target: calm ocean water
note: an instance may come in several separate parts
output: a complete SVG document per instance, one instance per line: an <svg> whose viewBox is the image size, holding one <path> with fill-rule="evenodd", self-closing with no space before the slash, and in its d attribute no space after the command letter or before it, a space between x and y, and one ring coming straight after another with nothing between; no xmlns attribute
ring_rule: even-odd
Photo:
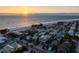
<svg viewBox="0 0 79 59"><path fill-rule="evenodd" d="M29 26L33 24L47 22L52 22L60 20L67 20L71 19L69 20L75 19L79 19L79 14L74 15L72 14L65 14L67 15L63 14L32 14L34 15L31 15L27 16L29 15L23 16L11 16L13 15L9 16L10 15L6 16L0 16L0 29L7 28L11 28L20 27Z"/></svg>

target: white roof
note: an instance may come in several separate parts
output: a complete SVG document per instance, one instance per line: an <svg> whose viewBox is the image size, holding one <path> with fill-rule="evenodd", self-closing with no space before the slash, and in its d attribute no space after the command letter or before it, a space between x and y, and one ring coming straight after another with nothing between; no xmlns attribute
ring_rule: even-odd
<svg viewBox="0 0 79 59"><path fill-rule="evenodd" d="M74 33L73 29L72 31L71 29L68 33L68 34L73 35Z"/></svg>
<svg viewBox="0 0 79 59"><path fill-rule="evenodd" d="M0 37L0 43L4 43L4 40L2 39L7 39L5 37L1 36Z"/></svg>
<svg viewBox="0 0 79 59"><path fill-rule="evenodd" d="M5 41L3 40L7 38L5 37L3 37L1 33L0 36L0 43L3 43Z"/></svg>

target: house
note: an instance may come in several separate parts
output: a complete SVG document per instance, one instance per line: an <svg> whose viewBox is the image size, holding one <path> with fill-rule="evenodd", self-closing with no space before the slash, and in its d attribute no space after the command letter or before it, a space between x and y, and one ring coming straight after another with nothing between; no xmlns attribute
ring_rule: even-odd
<svg viewBox="0 0 79 59"><path fill-rule="evenodd" d="M6 46L2 48L0 52L5 53L10 53L22 48L22 46L16 42L12 42L6 45Z"/></svg>
<svg viewBox="0 0 79 59"><path fill-rule="evenodd" d="M52 36L48 35L41 35L40 38L43 42L45 42Z"/></svg>
<svg viewBox="0 0 79 59"><path fill-rule="evenodd" d="M4 47L7 42L7 38L6 38L2 36L0 36L0 48Z"/></svg>
<svg viewBox="0 0 79 59"><path fill-rule="evenodd" d="M79 37L79 32L75 33L76 34L74 35Z"/></svg>
<svg viewBox="0 0 79 59"><path fill-rule="evenodd" d="M74 30L72 30L70 29L68 33L69 35L74 36Z"/></svg>
<svg viewBox="0 0 79 59"><path fill-rule="evenodd" d="M5 42L7 38L0 36L0 43L4 43Z"/></svg>
<svg viewBox="0 0 79 59"><path fill-rule="evenodd" d="M57 36L60 37L64 37L65 33L65 31L60 31Z"/></svg>

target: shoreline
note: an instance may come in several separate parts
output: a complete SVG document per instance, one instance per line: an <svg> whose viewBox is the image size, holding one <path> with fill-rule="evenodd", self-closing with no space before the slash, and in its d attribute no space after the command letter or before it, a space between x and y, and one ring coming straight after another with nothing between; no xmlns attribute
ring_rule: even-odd
<svg viewBox="0 0 79 59"><path fill-rule="evenodd" d="M70 20L66 19L68 20L60 20L47 22L43 22L37 23L27 26L21 27L17 27L5 28L0 29L0 30L7 29L16 31L19 30L26 28L28 28L32 26L33 25L37 25L41 24L46 25L52 24L60 22L67 22L78 21L79 19L71 19L73 20L69 19Z"/></svg>

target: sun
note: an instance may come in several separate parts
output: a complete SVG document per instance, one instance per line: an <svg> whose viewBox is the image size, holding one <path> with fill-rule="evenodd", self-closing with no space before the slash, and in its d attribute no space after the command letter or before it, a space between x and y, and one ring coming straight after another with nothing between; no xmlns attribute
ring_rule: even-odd
<svg viewBox="0 0 79 59"><path fill-rule="evenodd" d="M29 14L29 12L27 11L23 11L22 14Z"/></svg>

